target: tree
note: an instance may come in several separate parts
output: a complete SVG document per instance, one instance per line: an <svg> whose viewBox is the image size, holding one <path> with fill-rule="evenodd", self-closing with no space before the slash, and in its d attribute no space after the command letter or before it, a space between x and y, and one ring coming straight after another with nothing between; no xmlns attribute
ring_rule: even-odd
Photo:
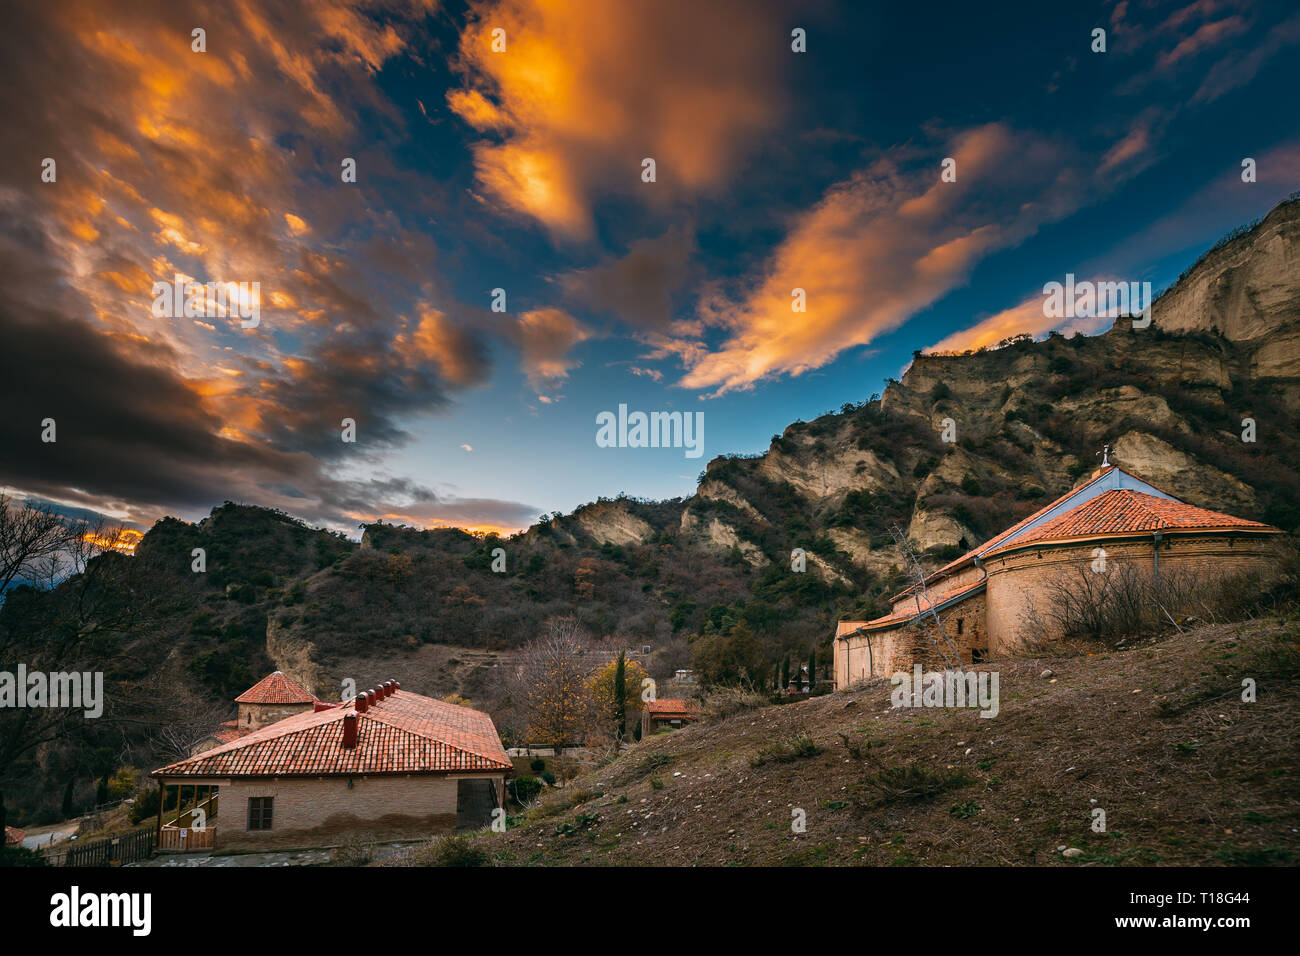
<svg viewBox="0 0 1300 956"><path fill-rule="evenodd" d="M625 736L626 732L626 652L621 649L617 661L613 692L615 704L615 721L620 742Z"/></svg>
<svg viewBox="0 0 1300 956"><path fill-rule="evenodd" d="M788 686L789 681L790 659L788 651L782 658L781 663L780 682L779 689L783 689Z"/></svg>
<svg viewBox="0 0 1300 956"><path fill-rule="evenodd" d="M574 617L560 617L548 621L546 633L525 647L519 654L519 665L512 682L511 697L520 704L525 715L528 743L560 747L585 742L596 724L596 709L589 685L589 659L585 655L585 645L590 640Z"/></svg>
<svg viewBox="0 0 1300 956"><path fill-rule="evenodd" d="M817 657L815 646L809 653L808 664L808 673L810 689L816 684L816 669Z"/></svg>
<svg viewBox="0 0 1300 956"><path fill-rule="evenodd" d="M158 599L152 591L141 591L131 573L132 558L120 553L130 538L123 529L103 522L72 521L41 507L20 506L0 494L0 587L13 587L0 594L0 660L23 660L31 672L102 672L120 651L122 635L136 636ZM0 781L9 775L18 759L61 737L105 731L117 715L108 712L131 696L105 699L105 714L97 721L86 721L81 710L72 707L6 708L0 715Z"/></svg>
<svg viewBox="0 0 1300 956"><path fill-rule="evenodd" d="M619 657L608 662L593 673L591 680L591 691L597 707L598 718L603 726L611 727L619 740L626 739L627 689L629 685L636 691L649 676L641 664L635 661L626 661L624 652L620 651ZM620 670L622 681L620 688Z"/></svg>
<svg viewBox="0 0 1300 956"><path fill-rule="evenodd" d="M707 625L704 632L696 636L692 650L692 665L705 685L740 685L752 687L762 686L765 672L765 660L747 624L743 621L735 621L728 617L718 629Z"/></svg>

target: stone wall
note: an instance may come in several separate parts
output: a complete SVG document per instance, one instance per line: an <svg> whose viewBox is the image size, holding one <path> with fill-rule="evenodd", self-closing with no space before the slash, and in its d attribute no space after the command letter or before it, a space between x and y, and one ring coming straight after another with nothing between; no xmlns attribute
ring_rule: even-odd
<svg viewBox="0 0 1300 956"><path fill-rule="evenodd" d="M254 730L302 712L311 711L315 705L311 703L289 704L280 705L239 703L238 708L238 727L244 730Z"/></svg>
<svg viewBox="0 0 1300 956"><path fill-rule="evenodd" d="M914 663L919 662L926 668L943 667L943 662L934 650L932 640L939 640L932 623L927 633L920 624L858 634L834 641L834 682L838 689L871 677L888 677L898 671L911 671ZM957 648L963 664L972 664L974 650L988 650L985 595L980 593L939 612L945 634ZM945 651L951 655L944 642Z"/></svg>
<svg viewBox="0 0 1300 956"><path fill-rule="evenodd" d="M1032 636L1050 640L1062 635L1031 625L1035 612L1042 622L1049 598L1049 585L1082 571L1090 573L1096 547L1105 548L1108 570L1127 564L1137 567L1148 580L1154 569L1153 538L1136 541L1090 541L1072 545L1029 549L987 559L987 630L991 655L1003 654ZM1273 544L1271 538L1166 536L1160 549L1159 564L1162 573L1189 573L1209 583L1252 572L1265 571L1270 567Z"/></svg>

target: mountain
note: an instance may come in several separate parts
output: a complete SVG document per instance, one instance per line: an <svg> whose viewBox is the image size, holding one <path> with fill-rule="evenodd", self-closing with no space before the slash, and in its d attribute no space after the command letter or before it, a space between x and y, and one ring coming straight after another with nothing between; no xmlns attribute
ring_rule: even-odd
<svg viewBox="0 0 1300 956"><path fill-rule="evenodd" d="M373 524L356 544L275 511L227 502L198 524L163 518L140 541L134 558L114 561L110 586L148 610L127 629L101 637L110 685L126 691L166 679L170 698L224 704L274 667L325 697L335 698L344 678L363 686L398 673L412 690L439 696L456 692L491 710L504 693L495 668L556 614L575 614L590 633L653 646L649 668L656 678L693 663L707 679L728 680L741 668L765 674L786 652L826 660L836 619L874 617L907 579L889 529L903 527L931 565L947 561L1061 494L1096 467L1104 444L1115 462L1194 504L1300 531L1300 441L1292 427L1300 398L1300 201L1290 200L1213 247L1155 302L1149 328L1121 319L1104 335L1015 339L1001 347L957 355L917 353L908 371L877 395L783 429L761 455L715 457L686 500L601 499L505 539ZM0 609L0 631L39 643L35 622L75 594L75 581L47 594L18 589ZM91 768L75 752L44 756L53 773L84 780ZM146 735L136 731L124 744L141 766L152 760ZM794 548L806 551L806 573L790 570ZM192 571L193 549L204 548L206 571ZM167 701L159 701L144 722L162 720ZM1247 418L1253 421L1255 442L1242 441Z"/></svg>

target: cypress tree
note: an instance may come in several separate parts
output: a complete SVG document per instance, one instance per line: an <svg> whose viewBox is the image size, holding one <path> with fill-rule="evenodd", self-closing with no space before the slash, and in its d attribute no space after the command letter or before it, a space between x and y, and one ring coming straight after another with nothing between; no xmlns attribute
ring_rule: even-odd
<svg viewBox="0 0 1300 956"><path fill-rule="evenodd" d="M617 662L614 680L615 714L618 736L620 743L626 736L626 672L625 651L620 650Z"/></svg>
<svg viewBox="0 0 1300 956"><path fill-rule="evenodd" d="M815 647L810 652L808 662L808 668L809 682L810 690L816 683L816 651Z"/></svg>
<svg viewBox="0 0 1300 956"><path fill-rule="evenodd" d="M788 652L783 658L781 662L781 682L780 686L782 689L788 686L789 677L790 658Z"/></svg>
<svg viewBox="0 0 1300 956"><path fill-rule="evenodd" d="M63 819L70 819L73 815L73 780L69 778L65 790L61 808Z"/></svg>
<svg viewBox="0 0 1300 956"><path fill-rule="evenodd" d="M96 805L99 806L108 803L108 792L107 773L100 780L97 786L96 793Z"/></svg>

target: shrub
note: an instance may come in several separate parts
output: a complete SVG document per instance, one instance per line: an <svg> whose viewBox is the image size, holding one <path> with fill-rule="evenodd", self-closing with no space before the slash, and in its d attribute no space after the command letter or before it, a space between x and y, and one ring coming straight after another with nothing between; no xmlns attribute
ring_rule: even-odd
<svg viewBox="0 0 1300 956"><path fill-rule="evenodd" d="M808 735L800 735L785 741L778 741L760 748L755 755L750 758L751 767L758 767L768 763L787 763L804 758L817 756L823 752Z"/></svg>
<svg viewBox="0 0 1300 956"><path fill-rule="evenodd" d="M470 839L463 836L447 835L434 840L429 844L424 857L425 865L447 867L474 867L483 866L488 863L488 855Z"/></svg>
<svg viewBox="0 0 1300 956"><path fill-rule="evenodd" d="M546 764L544 760L540 758L538 758L531 761L529 766L532 771L539 774L543 772L546 768Z"/></svg>
<svg viewBox="0 0 1300 956"><path fill-rule="evenodd" d="M541 773L541 779L549 786L555 787L557 780L556 774L548 770Z"/></svg>
<svg viewBox="0 0 1300 956"><path fill-rule="evenodd" d="M930 798L947 791L962 788L974 781L960 771L933 771L916 762L903 765L888 765L877 763L877 769L864 778L865 785L875 793L882 803L918 801Z"/></svg>
<svg viewBox="0 0 1300 956"><path fill-rule="evenodd" d="M155 789L149 789L138 795L130 811L129 818L133 824L137 824L149 818L156 816L159 808L159 791Z"/></svg>
<svg viewBox="0 0 1300 956"><path fill-rule="evenodd" d="M542 782L533 777L526 776L512 779L509 785L511 793L517 804L524 805L535 799L543 788Z"/></svg>

